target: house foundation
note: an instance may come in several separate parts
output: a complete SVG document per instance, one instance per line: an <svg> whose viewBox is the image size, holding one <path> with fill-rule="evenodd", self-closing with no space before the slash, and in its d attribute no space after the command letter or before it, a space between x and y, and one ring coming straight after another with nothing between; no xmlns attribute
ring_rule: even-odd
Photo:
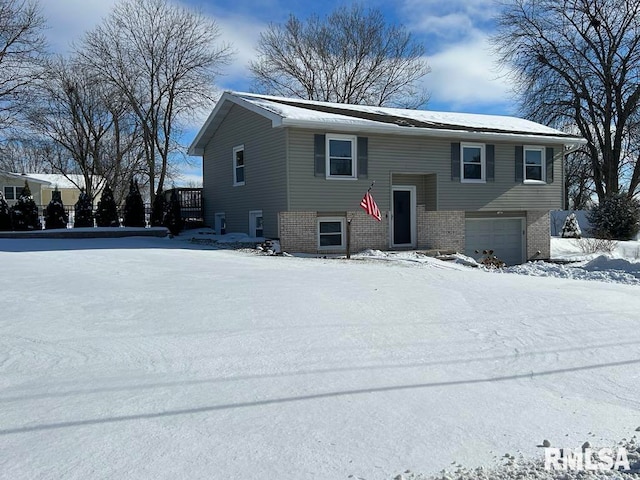
<svg viewBox="0 0 640 480"><path fill-rule="evenodd" d="M350 249L353 254L367 249L382 250L390 250L390 212L383 212L381 222L377 222L363 211L350 211L346 212L279 212L279 229L281 246L284 251L313 254L346 254L347 221L350 222ZM466 211L428 211L419 205L416 214L416 244L413 248L421 250L465 251ZM549 212L542 210L524 212L525 217L524 253L526 260L546 259L550 258ZM332 220L336 225L341 221L340 241L338 246L320 246L320 230L319 223Z"/></svg>

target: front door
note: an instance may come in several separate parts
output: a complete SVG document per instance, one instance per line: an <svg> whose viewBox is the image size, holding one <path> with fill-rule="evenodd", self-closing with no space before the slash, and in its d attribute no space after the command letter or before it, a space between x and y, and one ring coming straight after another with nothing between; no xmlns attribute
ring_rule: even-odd
<svg viewBox="0 0 640 480"><path fill-rule="evenodd" d="M413 187L393 187L393 209L392 232L392 246L415 246L414 233L415 209L414 192Z"/></svg>

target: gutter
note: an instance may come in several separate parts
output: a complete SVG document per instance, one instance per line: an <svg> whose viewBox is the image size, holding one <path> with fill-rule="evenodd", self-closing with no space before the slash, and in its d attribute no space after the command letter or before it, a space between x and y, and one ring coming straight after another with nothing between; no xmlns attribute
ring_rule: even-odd
<svg viewBox="0 0 640 480"><path fill-rule="evenodd" d="M449 129L432 129L417 127L404 127L392 124L369 124L363 122L345 123L334 123L323 121L304 120L283 118L280 125L273 125L275 129L280 126L285 127L293 127L313 129L327 131L343 131L364 133L368 132L410 136L435 137L479 141L490 139L498 141L508 141L522 143L536 141L557 144L570 145L576 149L588 142L580 137L566 136L568 137L530 133L532 134L500 132L474 132Z"/></svg>

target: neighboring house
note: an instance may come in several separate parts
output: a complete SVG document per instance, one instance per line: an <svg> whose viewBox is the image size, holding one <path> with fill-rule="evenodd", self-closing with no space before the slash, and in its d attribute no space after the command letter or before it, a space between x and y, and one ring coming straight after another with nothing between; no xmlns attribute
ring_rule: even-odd
<svg viewBox="0 0 640 480"><path fill-rule="evenodd" d="M29 181L32 179L47 182L42 188L42 205L46 206L51 200L53 191L57 188L61 193L62 202L66 206L73 206L78 200L80 192L80 188L84 189L85 185L85 180L83 175L77 174L70 174L66 175L58 174L36 174L30 173L26 175ZM101 190L94 195L94 205L96 205L100 197Z"/></svg>
<svg viewBox="0 0 640 480"><path fill-rule="evenodd" d="M247 232L250 236L278 238L285 251L315 253L344 253L347 246L347 222L351 222L351 251L366 249L424 249L455 250L478 258L477 250L493 249L496 255L511 264L550 256L549 210L561 208L563 195L563 161L566 150L585 143L583 139L536 123L512 117L421 111L317 102L250 94L225 92L190 147L189 154L203 156L203 187L205 223L220 231L225 224L227 232ZM372 194L382 213L382 222L374 221L358 204L373 181Z"/></svg>
<svg viewBox="0 0 640 480"><path fill-rule="evenodd" d="M48 181L34 178L21 174L13 173L0 170L0 190L3 194L9 205L13 205L21 194L25 184L25 179L28 183L35 203L38 205L42 205L42 192L43 188L49 185Z"/></svg>
<svg viewBox="0 0 640 480"><path fill-rule="evenodd" d="M0 170L0 187L5 198L10 205L13 205L20 195L26 181L28 182L34 201L37 205L46 207L51 200L53 191L57 188L61 192L61 196L64 206L73 207L79 198L80 190L77 186L84 187L84 177L80 175L71 174L66 177L60 174L21 174L8 172ZM94 204L97 204L101 191L98 191L94 199Z"/></svg>

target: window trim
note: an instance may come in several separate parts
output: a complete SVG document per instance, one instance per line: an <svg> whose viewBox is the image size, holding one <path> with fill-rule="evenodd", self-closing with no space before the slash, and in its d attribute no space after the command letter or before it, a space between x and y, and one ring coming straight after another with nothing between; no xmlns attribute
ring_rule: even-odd
<svg viewBox="0 0 640 480"><path fill-rule="evenodd" d="M242 145L237 146L233 148L232 161L232 166L233 186L244 186L246 182L245 172L245 168L246 164L244 156L245 147L243 143ZM238 166L236 162L237 161L236 154L241 151L243 152L243 162L242 166ZM237 172L238 168L242 168L243 174L243 181L238 183L237 178Z"/></svg>
<svg viewBox="0 0 640 480"><path fill-rule="evenodd" d="M214 215L214 223L215 231L217 235L222 235L226 234L226 216L225 212L216 212ZM222 232L223 228L222 227L223 223L225 232L223 234Z"/></svg>
<svg viewBox="0 0 640 480"><path fill-rule="evenodd" d="M333 180L357 180L358 177L357 172L357 136L353 135L335 134L325 134L325 178ZM331 175L331 169L330 144L331 140L350 141L351 143L351 157L352 173L350 176L340 175Z"/></svg>
<svg viewBox="0 0 640 480"><path fill-rule="evenodd" d="M17 201L20 196L21 195L24 188L23 186L6 185L2 187L2 192L4 199L8 202L13 201ZM10 187L13 191L13 198L8 198L6 195L6 189Z"/></svg>
<svg viewBox="0 0 640 480"><path fill-rule="evenodd" d="M486 144L482 143L460 143L460 183L486 183ZM479 148L481 157L480 163L481 171L481 179L469 179L465 178L464 173L464 168L465 164L464 159L464 148ZM474 165L477 163L473 163Z"/></svg>
<svg viewBox="0 0 640 480"><path fill-rule="evenodd" d="M319 251L329 251L342 250L346 249L346 217L317 217L317 247ZM340 222L341 226L341 245L322 246L320 240L321 239L320 226L321 223L327 223L330 222ZM331 235L329 234L321 234L324 235Z"/></svg>
<svg viewBox="0 0 640 480"><path fill-rule="evenodd" d="M523 183L525 184L542 185L547 184L546 179L546 149L544 146L524 145L523 148L523 156L522 160L523 170ZM541 180L533 179L527 179L527 165L526 161L527 157L527 151L539 151L541 154Z"/></svg>
<svg viewBox="0 0 640 480"><path fill-rule="evenodd" d="M260 238L264 238L264 218L262 210L250 210L249 213L249 233L251 237ZM256 235L257 227L257 218L263 218L263 235L260 236Z"/></svg>

